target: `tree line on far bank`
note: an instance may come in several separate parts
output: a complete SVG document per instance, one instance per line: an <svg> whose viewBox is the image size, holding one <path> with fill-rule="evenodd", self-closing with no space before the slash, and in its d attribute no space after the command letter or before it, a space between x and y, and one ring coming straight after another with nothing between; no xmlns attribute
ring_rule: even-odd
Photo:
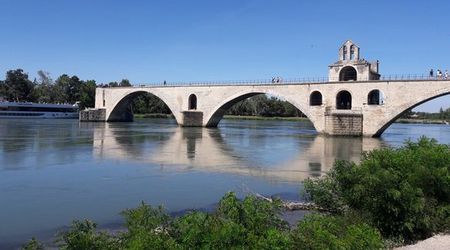
<svg viewBox="0 0 450 250"><path fill-rule="evenodd" d="M110 82L106 84L99 84L94 80L81 80L76 75L72 76L63 74L55 79L57 80L52 79L49 73L41 70L37 72L38 77L33 80L29 80L29 75L20 69L6 71L5 80L0 80L0 99L4 99L9 101L24 102L51 103L68 103L73 104L78 101L80 108L94 107L95 103L95 89L98 87L125 87L132 86L129 80L123 79L119 82ZM257 116L280 116L285 117L302 116L301 112L289 103L274 97L269 97L265 95L259 95L242 101L236 104L229 110L227 114L234 115ZM153 113L170 114L171 112L167 105L159 98L150 94L147 94L139 96L133 100L132 107L134 113L141 114L149 114Z"/></svg>
<svg viewBox="0 0 450 250"><path fill-rule="evenodd" d="M26 73L21 69L7 71L5 80L0 81L0 97L9 101L22 102L56 103L69 103L73 104L79 100L81 108L88 107L93 107L95 98L95 89L97 85L94 79L85 81L81 80L76 76L70 76L66 74L61 75L55 81L50 77L49 73L42 71L38 71L38 78L31 81L27 73Z"/></svg>
<svg viewBox="0 0 450 250"><path fill-rule="evenodd" d="M95 103L95 89L98 87L123 87L132 86L129 80L123 79L119 82L111 82L107 84L99 84L94 80L81 80L76 75L72 76L65 74L63 74L55 80L51 78L50 73L40 70L37 73L38 77L33 80L30 80L28 74L23 71L23 69L7 70L5 80L0 80L0 99L17 102L57 103L67 103L72 104L79 102L80 108L94 107Z"/></svg>
<svg viewBox="0 0 450 250"><path fill-rule="evenodd" d="M438 113L419 112L409 111L405 113L402 117L402 118L407 119L416 119L435 120L450 120L450 108L445 109L445 110L441 107Z"/></svg>

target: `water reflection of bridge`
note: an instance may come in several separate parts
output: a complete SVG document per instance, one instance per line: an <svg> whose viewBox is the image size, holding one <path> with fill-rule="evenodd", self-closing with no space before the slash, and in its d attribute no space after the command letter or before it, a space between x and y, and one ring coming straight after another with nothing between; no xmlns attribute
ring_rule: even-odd
<svg viewBox="0 0 450 250"><path fill-rule="evenodd" d="M150 132L147 131L136 135L130 135L128 130L116 124L102 123L93 124L85 123L81 126L94 126L94 155L99 158L142 162L156 165L163 171L196 171L242 175L256 176L278 181L300 181L312 176L319 176L330 170L335 159L358 161L362 152L379 147L381 143L379 139L369 138L312 136L305 137L294 151L287 154L274 150L273 155L283 155L275 161L265 161L263 156L255 155L253 151L242 151L233 147L226 135L223 135L221 129L188 128L174 127L168 128L162 127Z"/></svg>

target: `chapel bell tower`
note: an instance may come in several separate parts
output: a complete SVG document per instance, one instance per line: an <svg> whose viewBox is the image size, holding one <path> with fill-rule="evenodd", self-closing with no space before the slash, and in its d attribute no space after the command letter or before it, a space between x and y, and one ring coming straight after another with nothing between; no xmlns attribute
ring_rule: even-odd
<svg viewBox="0 0 450 250"><path fill-rule="evenodd" d="M360 59L360 48L354 43L350 40L348 40L339 48L339 60L333 64L329 66L329 82L342 81L360 81L377 80L380 78L380 74L378 72L378 61L373 62L369 62L364 59Z"/></svg>

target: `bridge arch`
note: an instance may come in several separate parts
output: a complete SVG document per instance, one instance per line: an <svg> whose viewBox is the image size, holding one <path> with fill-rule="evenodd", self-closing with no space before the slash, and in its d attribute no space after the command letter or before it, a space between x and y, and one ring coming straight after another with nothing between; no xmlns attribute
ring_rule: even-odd
<svg viewBox="0 0 450 250"><path fill-rule="evenodd" d="M164 96L157 93L151 91L139 90L135 90L133 91L128 91L124 93L117 97L115 103L110 107L112 107L110 112L106 114L106 121L110 122L119 121L133 121L133 114L131 105L133 100L139 96L146 94L150 94L156 97L167 105L167 106L178 122L181 120L175 107L169 102L167 100Z"/></svg>
<svg viewBox="0 0 450 250"><path fill-rule="evenodd" d="M235 104L250 97L262 94L268 94L282 99L290 103L304 114L312 123L317 131L317 128L314 120L312 119L313 117L309 112L308 108L301 104L301 102L287 97L282 94L276 92L270 91L260 90L262 91L243 91L233 95L229 97L213 108L211 113L205 116L205 127L216 127L219 123L228 109L229 109ZM306 106L309 103L306 101Z"/></svg>
<svg viewBox="0 0 450 250"><path fill-rule="evenodd" d="M414 102L415 101L409 102L408 102L398 107L395 107L392 111L392 115L382 120L377 124L379 124L378 129L373 135L373 137L378 137L393 123L405 113L410 110L422 104L432 100L446 95L450 95L450 88L446 88L448 89L443 89L437 92L435 92L423 98L422 100Z"/></svg>

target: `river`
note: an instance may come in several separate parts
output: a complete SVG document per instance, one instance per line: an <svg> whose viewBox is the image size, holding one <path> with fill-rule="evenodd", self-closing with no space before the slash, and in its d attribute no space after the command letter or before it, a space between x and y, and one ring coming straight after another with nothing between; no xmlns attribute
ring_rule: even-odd
<svg viewBox="0 0 450 250"><path fill-rule="evenodd" d="M318 135L310 123L303 121L281 121L223 120L217 128L180 128L172 119L140 119L132 123L80 123L75 120L0 120L0 246L15 246L34 236L48 238L75 219L90 218L103 227L121 223L119 212L125 208L136 207L142 201L155 205L164 204L168 211L176 213L188 209L202 209L211 207L228 191L235 191L241 196L253 192L268 195L278 195L287 199L299 199L301 183L305 178L322 175L332 168L335 159L358 161L362 152L376 148L401 145L406 139L416 139L423 135L437 139L440 143L450 143L450 125L394 124L379 138L326 137Z"/></svg>

